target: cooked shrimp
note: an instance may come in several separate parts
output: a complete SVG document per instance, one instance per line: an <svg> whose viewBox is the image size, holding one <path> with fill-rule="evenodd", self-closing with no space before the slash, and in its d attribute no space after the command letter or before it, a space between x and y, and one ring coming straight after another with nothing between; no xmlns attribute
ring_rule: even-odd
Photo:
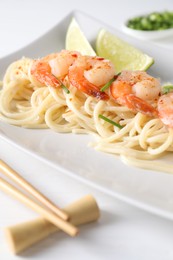
<svg viewBox="0 0 173 260"><path fill-rule="evenodd" d="M109 61L99 57L95 56L96 57L85 56L81 56L76 59L76 60L70 68L69 66L69 71L68 75L70 83L81 91L89 95L96 97L100 99L108 99L108 95L105 93L100 91L100 88L104 85L111 79L114 77L115 73L115 69L113 64Z"/></svg>
<svg viewBox="0 0 173 260"><path fill-rule="evenodd" d="M162 121L164 124L170 126L168 127L173 127L173 93L170 93L163 95L159 98L158 103L158 108L159 116Z"/></svg>
<svg viewBox="0 0 173 260"><path fill-rule="evenodd" d="M112 84L110 88L110 92L113 97L119 104L127 106L129 109L151 116L158 116L158 112L157 111L150 103L156 102L158 100L161 90L161 88L160 83L158 79L152 77L145 72L143 71L123 71L118 77Z"/></svg>
<svg viewBox="0 0 173 260"><path fill-rule="evenodd" d="M40 83L48 86L57 87L61 85L61 84L60 80L64 78L68 73L69 66L72 65L72 64L79 55L79 53L70 51L63 50L60 52L51 54L45 57L40 60L35 60L31 68L31 75L33 75Z"/></svg>

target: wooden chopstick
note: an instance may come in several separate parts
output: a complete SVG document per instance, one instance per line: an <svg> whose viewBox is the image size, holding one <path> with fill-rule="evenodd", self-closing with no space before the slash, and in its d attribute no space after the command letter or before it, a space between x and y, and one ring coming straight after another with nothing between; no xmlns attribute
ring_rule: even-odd
<svg viewBox="0 0 173 260"><path fill-rule="evenodd" d="M17 188L12 185L5 180L1 178L0 179L0 189L11 195L31 208L43 216L44 218L48 220L62 230L71 236L75 236L78 232L78 229L73 225L71 223L64 220L60 218L51 211L41 206L21 192L22 191L17 190Z"/></svg>
<svg viewBox="0 0 173 260"><path fill-rule="evenodd" d="M65 220L67 220L69 216L52 202L40 192L33 186L24 179L15 171L4 162L5 161L0 160L0 171L5 175L11 179L24 189L27 191L39 201L44 205L55 213L60 217Z"/></svg>

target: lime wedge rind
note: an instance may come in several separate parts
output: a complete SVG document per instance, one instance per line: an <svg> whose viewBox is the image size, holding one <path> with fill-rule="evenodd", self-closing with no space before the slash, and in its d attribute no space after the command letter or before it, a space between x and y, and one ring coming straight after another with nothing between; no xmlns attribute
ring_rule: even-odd
<svg viewBox="0 0 173 260"><path fill-rule="evenodd" d="M111 60L115 67L117 73L123 70L146 70L154 63L154 59L133 46L113 34L112 34L104 29L101 29L97 36L96 43L96 49L97 55L107 59ZM96 54L91 45L82 31L79 25L74 17L73 17L71 21L67 30L65 46L67 50L80 52L82 55L86 55L95 56Z"/></svg>
<svg viewBox="0 0 173 260"><path fill-rule="evenodd" d="M154 59L128 43L116 36L112 34L104 29L102 29L98 34L96 42L96 49L97 55L103 57L112 61L116 69L117 73L123 70L146 70L154 63Z"/></svg>

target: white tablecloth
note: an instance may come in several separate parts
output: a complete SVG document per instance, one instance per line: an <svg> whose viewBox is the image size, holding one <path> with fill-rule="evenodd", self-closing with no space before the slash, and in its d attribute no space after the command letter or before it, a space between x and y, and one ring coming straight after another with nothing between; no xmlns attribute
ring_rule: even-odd
<svg viewBox="0 0 173 260"><path fill-rule="evenodd" d="M92 194L98 202L101 209L101 217L98 223L86 226L81 229L80 235L76 238L70 238L64 234L56 234L41 242L23 253L20 258L12 255L8 249L6 241L3 232L3 227L34 218L36 214L18 202L16 202L5 194L0 191L0 259L4 260L19 259L69 259L82 260L86 259L95 260L107 259L130 260L142 260L146 259L169 260L173 259L173 249L172 245L173 235L173 222L148 213L126 204L77 181L52 168L19 150L4 141L0 139L0 158L4 160L17 170L37 187L58 203L61 207L87 194ZM0 1L0 31L1 35L0 52L1 57L13 52L29 43L47 31L73 9L81 10L119 29L124 20L136 14L149 12L155 10L167 10L173 8L173 4L171 0L136 1L120 0L122 1L110 0L81 1L77 0L69 1L65 0L61 1L51 0L47 1L35 0L26 1L18 0L14 1L10 0Z"/></svg>

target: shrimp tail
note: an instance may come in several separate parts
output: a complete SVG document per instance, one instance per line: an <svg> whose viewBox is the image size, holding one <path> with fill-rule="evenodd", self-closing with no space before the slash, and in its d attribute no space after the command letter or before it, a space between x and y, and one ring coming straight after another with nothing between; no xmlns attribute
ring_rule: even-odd
<svg viewBox="0 0 173 260"><path fill-rule="evenodd" d="M136 96L132 94L128 94L130 95L125 95L116 99L118 103L126 106L130 109L134 111L137 111L146 115L153 117L158 117L158 111L152 106L147 102Z"/></svg>

